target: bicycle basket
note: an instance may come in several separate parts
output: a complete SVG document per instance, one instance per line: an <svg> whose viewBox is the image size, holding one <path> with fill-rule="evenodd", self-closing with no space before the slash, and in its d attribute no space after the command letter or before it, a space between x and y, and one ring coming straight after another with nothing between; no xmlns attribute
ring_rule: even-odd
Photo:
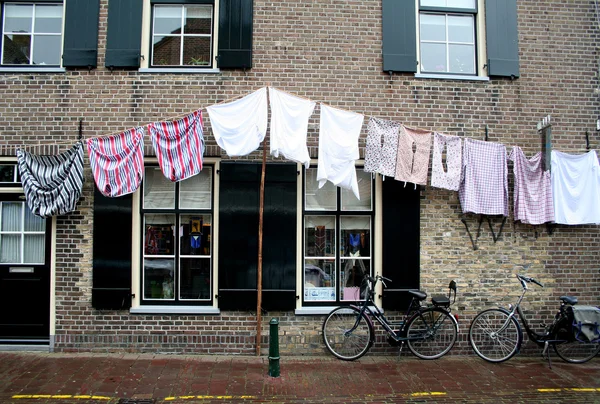
<svg viewBox="0 0 600 404"><path fill-rule="evenodd" d="M577 340L584 342L596 342L600 341L600 309L593 306L572 306L573 314L573 329Z"/></svg>

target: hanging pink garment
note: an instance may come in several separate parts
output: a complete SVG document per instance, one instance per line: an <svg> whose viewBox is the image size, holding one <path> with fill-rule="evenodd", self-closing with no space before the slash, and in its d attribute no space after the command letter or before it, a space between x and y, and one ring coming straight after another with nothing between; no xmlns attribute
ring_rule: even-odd
<svg viewBox="0 0 600 404"><path fill-rule="evenodd" d="M398 140L398 148L396 166L395 179L401 181L422 185L426 185L429 167L429 161L431 152L432 136L432 132L419 129L413 129L401 125Z"/></svg>
<svg viewBox="0 0 600 404"><path fill-rule="evenodd" d="M396 163L398 148L398 136L400 124L396 122L388 120L384 120L371 117L367 127L367 135L365 156L364 171L371 173L378 173L384 176L394 177L396 172Z"/></svg>
<svg viewBox="0 0 600 404"><path fill-rule="evenodd" d="M432 162L432 167L431 186L454 191L458 191L460 184L462 169L462 139L457 136L452 136L439 133L435 133L434 138ZM444 150L446 154L446 163L444 168L443 157Z"/></svg>
<svg viewBox="0 0 600 404"><path fill-rule="evenodd" d="M142 182L144 170L143 155L143 141L144 131L142 127L137 127L117 135L90 138L87 142L87 147L92 171L97 188L105 197L116 197L135 192Z"/></svg>
<svg viewBox="0 0 600 404"><path fill-rule="evenodd" d="M538 152L531 159L527 159L520 147L514 145L508 159L513 161L514 185L514 190L513 194L514 202L514 220L529 224L536 225L554 221L554 210L552 192L550 171L544 171L542 168L542 153Z"/></svg>
<svg viewBox="0 0 600 404"><path fill-rule="evenodd" d="M158 161L164 176L173 182L180 181L195 175L199 173L202 169L203 163L204 142L202 130L202 114L199 109L191 114L179 120L168 122L156 122L148 125L151 138Z"/></svg>

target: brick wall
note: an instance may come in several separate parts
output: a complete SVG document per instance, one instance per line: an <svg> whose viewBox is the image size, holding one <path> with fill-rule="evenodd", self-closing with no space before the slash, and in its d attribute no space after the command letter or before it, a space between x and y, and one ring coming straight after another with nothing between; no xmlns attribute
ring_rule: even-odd
<svg viewBox="0 0 600 404"><path fill-rule="evenodd" d="M521 146L529 157L541 147L535 124L544 116L552 114L554 149L571 153L585 153L585 132L589 130L591 147L598 150L600 139L594 125L599 114L599 27L592 0L518 0L521 78L483 82L416 79L412 76L382 73L381 38L381 0L255 1L253 69L226 71L216 74L147 74L103 68L106 33L107 0L101 2L98 70L70 70L64 74L0 73L0 121L0 156L14 156L16 148L24 147L36 154L56 154L71 146L77 139L79 118L84 118L84 137L100 136L185 114L195 109L246 94L267 85L348 110L460 136L483 140L487 125L490 141ZM459 289L456 307L463 333L453 353L469 352L466 335L470 318L482 308L514 301L520 291L513 274L519 269L545 282L546 288L532 288L525 305L526 313L536 313L549 322L561 294L576 294L584 304L600 304L600 228L596 226L553 226L551 235L546 227L515 224L510 217L496 243L485 221L474 251L461 218L458 194L425 186L421 198L421 287L429 293L445 291L450 279L456 279ZM226 311L219 316L131 315L126 311L98 311L91 309L91 277L93 182L86 155L86 184L77 212L57 218L56 269L56 350L186 352L254 354L255 314ZM273 316L280 320L280 347L283 354L324 354L319 332L323 316L295 316L288 312L263 315L263 353L268 345L268 322ZM310 153L317 157L318 116L314 113L309 126ZM207 119L207 155L226 157L216 145ZM392 352L380 332L374 352ZM474 238L477 233L477 217L466 218ZM365 145L365 124L359 144ZM500 223L497 219L492 223L497 234ZM247 158L259 159L258 152Z"/></svg>

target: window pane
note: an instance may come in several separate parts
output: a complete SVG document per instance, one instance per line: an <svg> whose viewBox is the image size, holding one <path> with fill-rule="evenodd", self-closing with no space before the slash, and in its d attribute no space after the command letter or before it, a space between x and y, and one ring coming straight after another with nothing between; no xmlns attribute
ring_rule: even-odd
<svg viewBox="0 0 600 404"><path fill-rule="evenodd" d="M354 257L370 257L371 253L370 248L370 238L371 216L353 216L351 217L344 217L340 218L341 234L340 256L345 257L353 256Z"/></svg>
<svg viewBox="0 0 600 404"><path fill-rule="evenodd" d="M421 43L421 71L436 72L446 72L446 48L445 44Z"/></svg>
<svg viewBox="0 0 600 404"><path fill-rule="evenodd" d="M341 262L342 267L341 270L342 281L341 288L341 300L353 301L363 299L365 298L365 291L362 282L365 275L370 275L370 260L362 259L342 259Z"/></svg>
<svg viewBox="0 0 600 404"><path fill-rule="evenodd" d="M474 54L474 45L449 45L450 63L450 72L455 73L464 73L473 74L475 73Z"/></svg>
<svg viewBox="0 0 600 404"><path fill-rule="evenodd" d="M448 38L450 42L474 43L474 18L471 16L448 16Z"/></svg>
<svg viewBox="0 0 600 404"><path fill-rule="evenodd" d="M46 221L40 217L34 215L29 209L25 209L24 230L28 232L45 232L45 225Z"/></svg>
<svg viewBox="0 0 600 404"><path fill-rule="evenodd" d="M179 235L180 245L180 254L184 256L195 255L211 255L211 215L182 215Z"/></svg>
<svg viewBox="0 0 600 404"><path fill-rule="evenodd" d="M357 199L353 192L349 190L341 188L341 200L342 210L347 211L359 211L357 210L370 211L372 208L372 194L371 190L372 184L372 177L370 173L365 172L362 170L357 170L357 178L359 193L361 200Z"/></svg>
<svg viewBox="0 0 600 404"><path fill-rule="evenodd" d="M19 202L2 202L2 207L1 226L0 231L22 231L21 222L21 218L23 206L23 203Z"/></svg>
<svg viewBox="0 0 600 404"><path fill-rule="evenodd" d="M144 299L159 299L172 300L174 297L174 259L146 259L144 261Z"/></svg>
<svg viewBox="0 0 600 404"><path fill-rule="evenodd" d="M4 32L18 32L31 33L32 31L33 5L19 4L7 4L5 7L5 13Z"/></svg>
<svg viewBox="0 0 600 404"><path fill-rule="evenodd" d="M184 209L210 209L212 204L212 167L204 167L202 171L199 174L189 178L180 182L180 206Z"/></svg>
<svg viewBox="0 0 600 404"><path fill-rule="evenodd" d="M62 5L37 5L35 10L34 33L62 33Z"/></svg>
<svg viewBox="0 0 600 404"><path fill-rule="evenodd" d="M30 35L4 35L3 49L2 64L11 64L16 65L29 64L29 57L31 50L31 39Z"/></svg>
<svg viewBox="0 0 600 404"><path fill-rule="evenodd" d="M466 8L475 9L475 0L421 0L421 6L437 7L460 8Z"/></svg>
<svg viewBox="0 0 600 404"><path fill-rule="evenodd" d="M181 34L182 12L182 6L154 6L154 34Z"/></svg>
<svg viewBox="0 0 600 404"><path fill-rule="evenodd" d="M144 209L158 209L175 208L175 183L170 182L162 173L159 167L145 167L144 188Z"/></svg>
<svg viewBox="0 0 600 404"><path fill-rule="evenodd" d="M174 255L174 236L173 232L174 226L174 215L166 215L146 214L144 218L145 219L144 236L144 255Z"/></svg>
<svg viewBox="0 0 600 404"><path fill-rule="evenodd" d="M45 234L38 234L32 235L26 234L28 235L24 235L24 256L23 263L30 264L40 264L44 263L45 241Z"/></svg>
<svg viewBox="0 0 600 404"><path fill-rule="evenodd" d="M206 34L210 35L212 31L212 7L206 6L187 6L186 11L184 33L187 34Z"/></svg>
<svg viewBox="0 0 600 404"><path fill-rule="evenodd" d="M181 41L181 37L168 37L154 36L153 55L152 65L180 65Z"/></svg>
<svg viewBox="0 0 600 404"><path fill-rule="evenodd" d="M337 189L331 182L327 181L322 188L318 189L318 181L316 180L317 170L316 168L310 168L306 170L305 189L305 196L306 200L305 202L306 210L335 210L337 207Z"/></svg>
<svg viewBox="0 0 600 404"><path fill-rule="evenodd" d="M211 283L210 258L194 258L192 259L184 258L180 260L180 299L189 300L209 300L211 295Z"/></svg>
<svg viewBox="0 0 600 404"><path fill-rule="evenodd" d="M314 259L305 259L304 280L304 301L332 301L336 300L335 260L331 259L316 260Z"/></svg>
<svg viewBox="0 0 600 404"><path fill-rule="evenodd" d="M211 63L211 37L185 37L184 42L184 65L207 66Z"/></svg>
<svg viewBox="0 0 600 404"><path fill-rule="evenodd" d="M16 181L15 176L16 170L16 166L14 165L0 165L0 183L12 183Z"/></svg>
<svg viewBox="0 0 600 404"><path fill-rule="evenodd" d="M21 235L14 235L4 234L0 236L0 263L21 263L20 253L21 245Z"/></svg>
<svg viewBox="0 0 600 404"><path fill-rule="evenodd" d="M420 37L421 41L446 41L446 15L436 15L432 14L422 13L420 16Z"/></svg>
<svg viewBox="0 0 600 404"><path fill-rule="evenodd" d="M310 257L335 257L335 217L321 216L305 216L305 256Z"/></svg>
<svg viewBox="0 0 600 404"><path fill-rule="evenodd" d="M33 59L33 64L38 65L60 65L61 40L61 36L38 36L40 35L34 37L34 49L32 57Z"/></svg>

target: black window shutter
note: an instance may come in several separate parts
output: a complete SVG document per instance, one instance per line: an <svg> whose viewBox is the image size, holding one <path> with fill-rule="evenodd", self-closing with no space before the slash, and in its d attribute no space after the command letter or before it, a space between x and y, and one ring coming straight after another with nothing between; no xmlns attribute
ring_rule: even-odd
<svg viewBox="0 0 600 404"><path fill-rule="evenodd" d="M485 6L486 22L486 33L487 55L488 59L487 66L489 76L519 77L518 33L517 20L517 0L486 0Z"/></svg>
<svg viewBox="0 0 600 404"><path fill-rule="evenodd" d="M106 67L126 67L135 68L140 67L142 25L142 18L143 0L110 0L108 8L108 25L105 64Z"/></svg>
<svg viewBox="0 0 600 404"><path fill-rule="evenodd" d="M410 296L407 290L420 288L420 194L419 187L415 190L413 186L404 187L404 183L397 181L382 181L382 260L383 276L392 280L383 291L383 308L393 310L398 310L407 308L410 302Z"/></svg>
<svg viewBox="0 0 600 404"><path fill-rule="evenodd" d="M383 71L388 72L417 72L416 40L416 12L414 0L382 0L383 51Z"/></svg>
<svg viewBox="0 0 600 404"><path fill-rule="evenodd" d="M253 23L253 0L220 0L219 5L219 31L217 64L219 68L252 68L252 45Z"/></svg>
<svg viewBox="0 0 600 404"><path fill-rule="evenodd" d="M99 0L66 0L64 41L63 58L63 66L68 67L97 67L98 26L99 24Z"/></svg>
<svg viewBox="0 0 600 404"><path fill-rule="evenodd" d="M97 309L128 309L131 305L131 261L132 253L131 249L132 237L132 194L116 198L105 197L95 188L94 200L93 247L93 273L92 306Z"/></svg>

